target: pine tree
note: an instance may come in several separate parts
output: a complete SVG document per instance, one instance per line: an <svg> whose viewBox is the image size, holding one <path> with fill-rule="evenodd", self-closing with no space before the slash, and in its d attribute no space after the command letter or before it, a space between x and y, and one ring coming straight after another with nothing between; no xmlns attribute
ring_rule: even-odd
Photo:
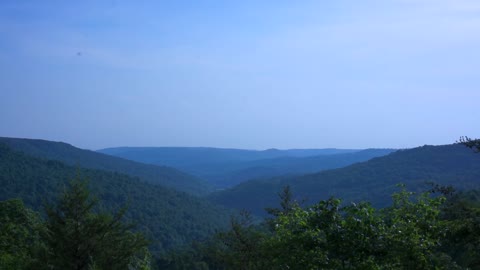
<svg viewBox="0 0 480 270"><path fill-rule="evenodd" d="M146 248L148 243L141 234L131 232L132 226L122 222L122 218L126 210L125 208L113 215L106 213L99 213L96 208L98 200L91 197L87 188L87 182L76 179L72 181L69 188L60 197L57 205L46 205L47 219L46 223L47 231L45 238L49 250L48 259L49 268L58 269L73 269L77 270L98 269L142 269L149 264L148 260L149 256Z"/></svg>

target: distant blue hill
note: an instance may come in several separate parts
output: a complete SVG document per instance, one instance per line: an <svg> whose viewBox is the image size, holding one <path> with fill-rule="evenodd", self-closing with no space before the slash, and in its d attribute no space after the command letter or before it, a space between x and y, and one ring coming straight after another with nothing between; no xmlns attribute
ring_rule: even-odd
<svg viewBox="0 0 480 270"><path fill-rule="evenodd" d="M324 149L297 149L281 150L277 149L257 150L232 149L224 148L201 147L116 147L98 150L98 152L130 159L145 163L166 165L171 166L182 166L197 163L209 163L238 162L242 162L283 157L304 157L320 155L326 155L355 152L360 150L348 149L336 149L332 148Z"/></svg>
<svg viewBox="0 0 480 270"><path fill-rule="evenodd" d="M277 207L279 200L277 195L285 186L289 185L298 200L308 199L309 205L332 196L343 198L346 203L364 201L372 202L374 206L381 207L387 206L391 201L390 195L397 190L396 184L405 183L410 190L419 191L424 191L430 187L425 182L433 182L443 185L451 185L459 189L480 189L480 154L476 153L462 145L457 145L433 146L426 146L410 149L397 151L388 155L371 159L365 162L357 163L346 167L324 171L312 174L258 179L244 182L232 188L217 192L209 195L212 201L228 207L248 210L257 215L266 215L264 208L269 207Z"/></svg>
<svg viewBox="0 0 480 270"><path fill-rule="evenodd" d="M295 149L285 150L271 149L260 151L251 150L193 147L120 147L99 150L99 152L116 156L140 162L159 165L171 166L199 177L208 181L218 188L230 187L249 179L294 174L302 174L321 171L327 169L338 168L380 156L386 155L396 150L390 149L369 149L365 150L343 149Z"/></svg>

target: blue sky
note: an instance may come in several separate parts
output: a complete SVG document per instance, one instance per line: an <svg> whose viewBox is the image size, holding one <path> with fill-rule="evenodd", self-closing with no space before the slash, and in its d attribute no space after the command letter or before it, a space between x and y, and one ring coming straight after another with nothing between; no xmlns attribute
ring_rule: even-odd
<svg viewBox="0 0 480 270"><path fill-rule="evenodd" d="M451 144L462 135L479 137L480 57L480 2L475 0L297 1L20 1L1 0L0 8L0 136L36 138L68 142L80 147L91 149L115 146L206 146L258 149L273 148L323 148L412 147L425 144Z"/></svg>

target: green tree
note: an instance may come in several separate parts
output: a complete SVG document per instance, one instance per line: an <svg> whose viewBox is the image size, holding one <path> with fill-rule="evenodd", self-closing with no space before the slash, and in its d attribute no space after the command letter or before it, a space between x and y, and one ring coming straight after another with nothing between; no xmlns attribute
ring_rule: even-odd
<svg viewBox="0 0 480 270"><path fill-rule="evenodd" d="M259 268L258 264L262 262L261 259L259 249L265 235L253 225L252 218L249 212L245 211L242 211L239 216L232 216L230 224L230 230L224 233L220 233L217 235L217 239L220 249L223 251L221 256L225 262L229 269L242 269L246 270Z"/></svg>
<svg viewBox="0 0 480 270"><path fill-rule="evenodd" d="M462 267L470 269L480 269L480 191L473 191L459 192L451 197L444 206L442 210L442 218L448 224L448 230L442 244L441 250L449 255L453 261Z"/></svg>
<svg viewBox="0 0 480 270"><path fill-rule="evenodd" d="M38 269L39 260L36 258L40 258L45 249L40 239L40 235L44 230L43 224L39 214L25 207L23 203L20 199L12 199L0 202L0 269Z"/></svg>
<svg viewBox="0 0 480 270"><path fill-rule="evenodd" d="M392 195L393 202L390 207L377 210L368 202L355 203L345 206L336 197L321 201L307 208L302 208L291 200L292 196L288 188L281 195L281 209L269 211L275 216L261 226L252 226L241 219L233 219L231 230L217 235L189 257L183 257L182 265L174 263L173 269L353 269L373 270L378 269L436 269L480 269L480 221L480 192L472 191L461 196L453 194L453 188L434 185L431 191L418 194L406 190L404 185L400 185L400 190ZM190 258L196 264L187 264Z"/></svg>
<svg viewBox="0 0 480 270"><path fill-rule="evenodd" d="M435 258L438 256L437 251L446 232L446 223L440 219L441 206L445 201L445 197L441 196L432 198L428 192L423 193L418 196L414 196L416 193L407 191L403 185L401 185L401 191L392 195L393 199L393 206L385 210L387 225L388 223L387 246L389 247L388 254L388 259L395 266L401 269L439 269L440 265L435 267L435 263L441 263Z"/></svg>
<svg viewBox="0 0 480 270"><path fill-rule="evenodd" d="M97 269L149 269L149 254L147 250L148 243L141 234L131 232L132 226L122 222L122 218L125 212L125 208L113 215L98 212L96 208L98 201L90 197L86 181L72 180L69 188L61 195L56 205L47 205L45 208L47 215L45 240L49 249L48 264L52 269L74 269L78 270Z"/></svg>
<svg viewBox="0 0 480 270"><path fill-rule="evenodd" d="M294 210L299 207L299 203L295 200L293 198L293 194L289 185L288 185L283 188L282 192L279 193L278 196L280 200L280 208L266 208L265 210L268 214L272 216L271 218L266 218L266 222L269 226L272 231L275 227L275 221L279 216L288 214Z"/></svg>
<svg viewBox="0 0 480 270"><path fill-rule="evenodd" d="M444 197L430 197L427 192L417 196L403 188L400 192L393 194L393 206L382 211L377 211L368 203L353 204L342 207L339 199L331 198L320 202L306 209L297 206L287 213L281 213L274 221L274 231L272 236L264 242L264 246L259 250L268 251L261 257L269 260L271 269L442 269L444 262L436 259L438 254L437 250L440 245L440 241L445 232L445 224L439 219L440 207L444 201Z"/></svg>

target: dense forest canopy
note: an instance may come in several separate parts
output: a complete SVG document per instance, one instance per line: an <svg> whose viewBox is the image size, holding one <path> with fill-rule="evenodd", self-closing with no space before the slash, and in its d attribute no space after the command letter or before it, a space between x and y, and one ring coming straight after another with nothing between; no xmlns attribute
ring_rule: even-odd
<svg viewBox="0 0 480 270"><path fill-rule="evenodd" d="M76 179L71 181L69 185L58 198L58 202L44 206L46 216L45 221L36 213L25 207L22 201L18 199L13 199L0 202L0 219L1 223L0 242L0 269L75 269L80 270L103 269L131 269L146 270L151 268L151 256L147 248L149 243L141 233L131 231L133 226L122 221L125 212L125 208L114 214L99 211L97 207L98 201L90 196L86 182Z"/></svg>
<svg viewBox="0 0 480 270"><path fill-rule="evenodd" d="M268 209L270 217L260 225L252 223L248 213L231 220L230 230L215 235L211 240L182 251L173 252L167 257L160 260L159 265L165 269L368 269L480 269L480 191L457 192L452 187L432 184L430 190L420 193L408 191L404 185L398 185L396 192L392 194L392 206L380 209L372 207L369 202L342 204L341 199L332 197L307 206L302 207L293 199L293 195L287 186L280 195L280 207Z"/></svg>
<svg viewBox="0 0 480 270"><path fill-rule="evenodd" d="M175 169L170 167L150 165L131 161L107 155L92 151L80 149L66 143L41 140L10 138L0 137L0 143L6 144L13 149L35 157L51 160L56 160L67 164L73 166L121 173L140 178L143 181L168 187L187 192L196 195L200 195L205 194L210 191L209 185L201 179Z"/></svg>
<svg viewBox="0 0 480 270"><path fill-rule="evenodd" d="M343 198L345 202L368 200L376 207L385 207L391 202L389 194L394 192L398 183L405 183L414 191L424 190L427 182L434 182L444 185L454 185L459 189L473 189L480 188L480 156L462 145L455 144L440 146L426 146L398 151L385 156L376 158L339 169L325 171L314 174L299 176L280 177L248 181L232 188L212 194L208 197L213 201L229 207L240 209L246 209L257 215L265 215L263 208L277 205L276 194L281 191L284 186L289 185L299 201L306 200L310 203L334 196Z"/></svg>
<svg viewBox="0 0 480 270"><path fill-rule="evenodd" d="M209 198L214 201L228 194L231 203L266 208L258 215L266 217L261 220L248 211L234 212L194 196L116 172L73 167L57 160L35 157L13 149L8 145L0 143L0 268L11 269L246 269L480 269L480 194L478 190L480 173L479 155L462 145L426 146L397 152L342 168L294 178L285 177L251 181L229 190L213 194ZM270 198L257 196L280 186L284 189ZM306 201L298 194L307 191L317 196L315 200ZM463 143L476 151L476 140L466 139ZM239 202L235 194L247 186Z"/></svg>
<svg viewBox="0 0 480 270"><path fill-rule="evenodd" d="M159 254L173 247L188 243L193 240L204 239L227 224L230 212L199 198L158 185L150 184L120 173L86 169L66 165L58 161L46 160L28 156L26 154L14 151L7 146L0 144L0 201L15 198L21 198L26 205L37 211L41 209L44 202L52 202L70 180L78 175L89 180L89 186L93 194L101 199L100 206L109 211L115 211L128 204L128 210L125 214L125 218L138 224L138 229L145 233L148 239L153 239L151 249L154 254Z"/></svg>

